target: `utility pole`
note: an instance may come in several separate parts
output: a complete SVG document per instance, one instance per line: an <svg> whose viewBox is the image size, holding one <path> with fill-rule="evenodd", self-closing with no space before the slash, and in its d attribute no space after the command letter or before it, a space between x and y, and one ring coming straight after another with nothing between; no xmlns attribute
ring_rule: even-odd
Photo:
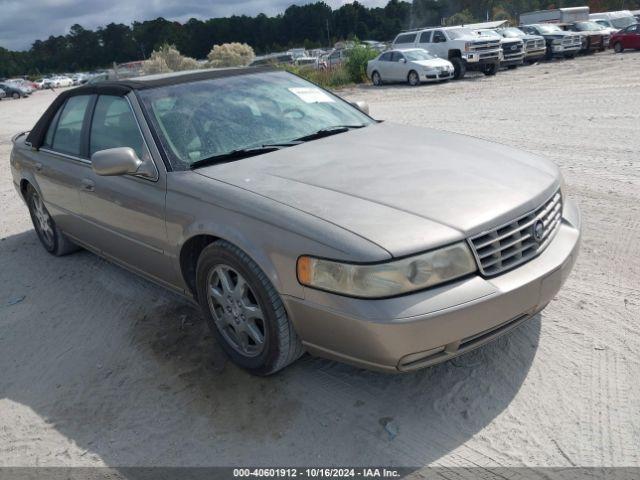
<svg viewBox="0 0 640 480"><path fill-rule="evenodd" d="M326 19L326 23L327 41L327 46L331 46L330 36L329 23L328 19Z"/></svg>

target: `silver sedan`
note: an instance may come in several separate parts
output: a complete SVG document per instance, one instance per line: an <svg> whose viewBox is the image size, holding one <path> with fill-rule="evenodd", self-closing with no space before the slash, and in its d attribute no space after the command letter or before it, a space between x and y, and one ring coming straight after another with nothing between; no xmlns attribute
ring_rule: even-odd
<svg viewBox="0 0 640 480"><path fill-rule="evenodd" d="M454 75L454 67L449 61L433 56L423 49L397 49L383 52L375 59L368 62L367 69L367 75L375 85L392 82L406 82L415 87L422 82L437 82L451 80Z"/></svg>
<svg viewBox="0 0 640 480"><path fill-rule="evenodd" d="M244 68L179 73L88 85L61 93L29 133L15 135L10 160L14 186L26 202L41 245L53 255L64 255L83 247L198 303L219 342L236 363L260 376L276 372L306 352L369 368L392 372L412 370L450 359L500 336L535 315L555 296L576 261L582 225L577 207L564 193L562 177L556 165L529 153L453 133L375 121L361 109L292 74L267 68Z"/></svg>

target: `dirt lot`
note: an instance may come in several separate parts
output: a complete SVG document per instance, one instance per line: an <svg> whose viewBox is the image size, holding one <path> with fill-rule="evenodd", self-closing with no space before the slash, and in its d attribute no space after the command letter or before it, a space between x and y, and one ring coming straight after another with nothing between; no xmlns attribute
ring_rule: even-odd
<svg viewBox="0 0 640 480"><path fill-rule="evenodd" d="M640 52L621 55L606 54L503 72L493 79L477 76L447 85L364 87L344 92L350 99L368 100L375 118L456 131L516 146L553 159L564 169L569 194L579 202L584 216L584 244L576 268L565 287L545 311L509 336L464 357L424 371L402 376L383 376L308 356L272 379L253 378L227 362L206 331L196 310L175 296L85 251L65 258L52 258L39 246L26 211L12 186L8 165L11 134L29 128L54 97L52 92L39 92L24 101L0 101L0 466L247 465L304 464L485 466L640 466L640 164L637 157L640 134Z"/></svg>

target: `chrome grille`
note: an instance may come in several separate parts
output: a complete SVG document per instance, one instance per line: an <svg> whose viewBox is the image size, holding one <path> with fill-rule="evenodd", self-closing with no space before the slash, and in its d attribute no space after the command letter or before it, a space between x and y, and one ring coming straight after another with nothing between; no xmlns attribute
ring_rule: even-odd
<svg viewBox="0 0 640 480"><path fill-rule="evenodd" d="M471 246L482 274L489 276L497 275L529 260L545 249L554 236L560 224L562 213L562 199L559 192L537 209L500 227L480 234L470 239Z"/></svg>

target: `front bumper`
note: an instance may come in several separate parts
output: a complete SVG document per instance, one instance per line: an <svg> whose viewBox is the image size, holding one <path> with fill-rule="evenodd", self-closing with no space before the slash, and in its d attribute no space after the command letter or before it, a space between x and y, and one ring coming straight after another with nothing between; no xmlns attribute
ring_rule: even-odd
<svg viewBox="0 0 640 480"><path fill-rule="evenodd" d="M552 53L555 55L573 54L578 53L582 49L582 45L573 45L569 46L561 45L552 45Z"/></svg>
<svg viewBox="0 0 640 480"><path fill-rule="evenodd" d="M392 372L415 370L442 362L478 347L496 338L530 318L545 307L558 291L570 273L578 254L581 232L581 220L577 206L567 198L564 205L562 222L554 239L540 255L519 267L496 277L486 279L476 276L437 288L400 297L380 300L366 300L349 298L309 289L305 290L305 299L284 296L285 306L299 336L309 353L371 369Z"/></svg>
<svg viewBox="0 0 640 480"><path fill-rule="evenodd" d="M525 54L525 60L530 61L534 61L542 58L545 57L546 53L546 47L544 48L527 50Z"/></svg>
<svg viewBox="0 0 640 480"><path fill-rule="evenodd" d="M503 60L500 63L501 66L511 66L516 65L518 66L523 65L525 56L523 52L520 54L511 56L507 56L505 55Z"/></svg>
<svg viewBox="0 0 640 480"><path fill-rule="evenodd" d="M453 70L449 71L442 71L444 72L436 71L428 71L420 73L421 80L425 82L435 82L449 80L454 78L454 71Z"/></svg>

